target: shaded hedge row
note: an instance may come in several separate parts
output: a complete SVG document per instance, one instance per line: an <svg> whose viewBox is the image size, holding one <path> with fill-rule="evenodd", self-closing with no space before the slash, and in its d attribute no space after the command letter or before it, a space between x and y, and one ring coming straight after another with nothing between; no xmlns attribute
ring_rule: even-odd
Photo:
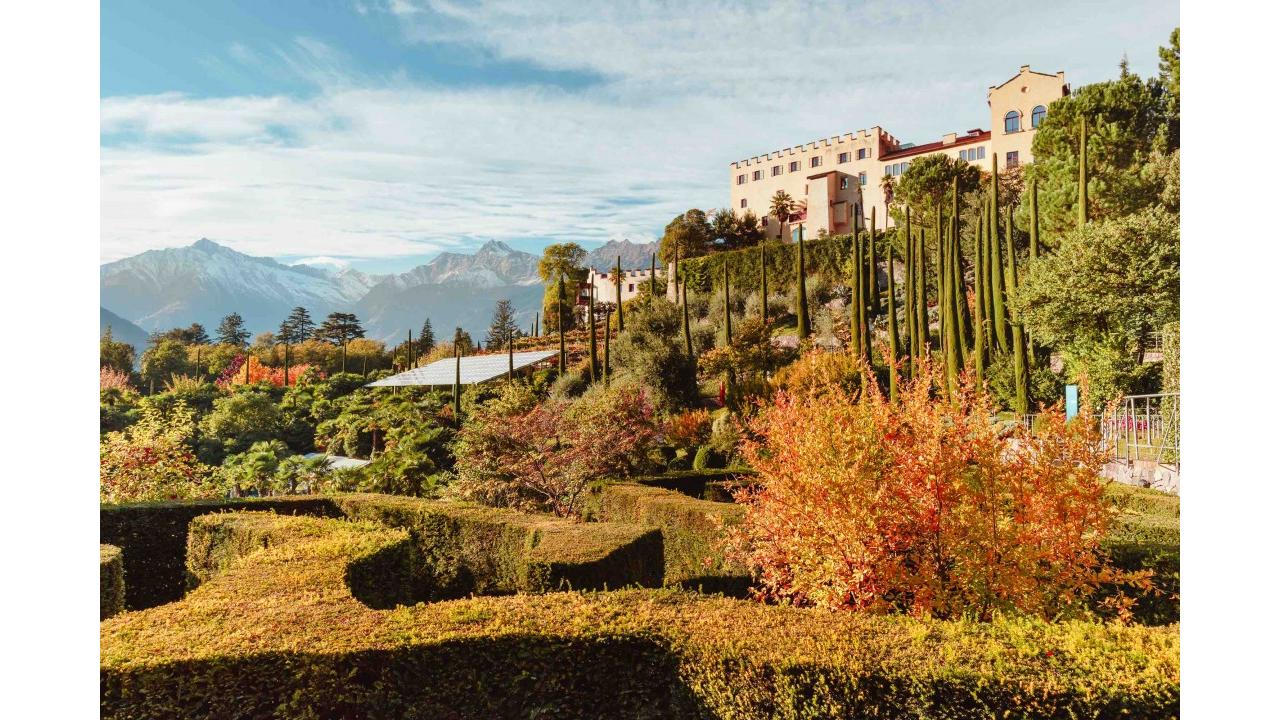
<svg viewBox="0 0 1280 720"><path fill-rule="evenodd" d="M231 510L260 510L284 514L367 520L406 530L412 542L419 599L438 599L468 595L571 588L594 589L637 584L650 587L662 584L662 535L651 527L622 524L589 524L467 504L383 495L339 495L333 496L135 504L102 506L100 513L101 541L124 548L125 573L132 579L126 589L126 606L137 610L180 599L188 586L188 526L198 515Z"/></svg>
<svg viewBox="0 0 1280 720"><path fill-rule="evenodd" d="M630 523L661 528L663 538L664 564L664 584L740 596L746 595L751 579L746 568L727 560L720 544L725 525L739 522L743 515L742 505L698 499L681 492L647 484L609 483L590 497L591 515L601 521ZM674 482L698 482L691 475Z"/></svg>
<svg viewBox="0 0 1280 720"><path fill-rule="evenodd" d="M104 619L123 611L125 607L125 591L123 558L120 548L112 545L100 544L100 619Z"/></svg>
<svg viewBox="0 0 1280 720"><path fill-rule="evenodd" d="M180 602L109 618L101 624L101 709L103 718L363 717L368 718L617 717L654 718L874 718L1105 717L1164 718L1178 715L1178 629L1004 620L983 625L819 612L662 590L478 597L381 611L368 608L351 595L348 580L350 565L404 539L393 531L345 521L280 516L252 532L289 538L225 564Z"/></svg>
<svg viewBox="0 0 1280 720"><path fill-rule="evenodd" d="M1102 544L1112 563L1123 570L1151 570L1157 593L1137 597L1133 611L1137 622L1152 625L1177 623L1180 619L1180 497L1158 491L1115 483L1107 491L1120 502L1121 513L1112 533ZM1100 599L1110 593L1112 589L1104 588Z"/></svg>

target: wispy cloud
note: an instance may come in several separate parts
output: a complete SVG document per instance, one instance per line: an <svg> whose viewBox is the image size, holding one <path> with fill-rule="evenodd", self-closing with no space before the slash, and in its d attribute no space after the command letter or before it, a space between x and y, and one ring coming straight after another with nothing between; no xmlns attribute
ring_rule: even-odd
<svg viewBox="0 0 1280 720"><path fill-rule="evenodd" d="M690 207L714 207L726 201L730 161L793 144L880 124L906 140L927 140L944 132L988 125L985 90L1028 63L1045 70L1065 69L1075 84L1111 75L1120 50L1128 49L1136 71L1153 72L1155 49L1177 18L1176 2L1016 6L991 3L773 3L757 5L635 2L610 4L496 2L479 5L430 0L362 0L358 10L394 17L406 42L455 48L474 57L598 75L604 81L573 90L538 84L458 87L362 74L341 50L304 37L280 47L231 46L227 61L306 78L317 90L309 96L202 98L174 93L102 100L102 254L104 260L207 236L259 255L404 258L469 245L489 237L512 241L536 236L593 243L612 238L653 239L671 216ZM1082 13L1095 18L1090 31L1074 30Z"/></svg>

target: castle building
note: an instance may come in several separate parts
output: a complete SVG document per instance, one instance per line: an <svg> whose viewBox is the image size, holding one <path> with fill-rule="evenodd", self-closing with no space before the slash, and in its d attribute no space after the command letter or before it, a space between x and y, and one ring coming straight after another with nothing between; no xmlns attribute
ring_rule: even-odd
<svg viewBox="0 0 1280 720"><path fill-rule="evenodd" d="M616 289L614 276L610 273L601 273L589 268L587 279L579 284L577 304L584 306L588 303L588 299L594 294L595 303L612 303L616 301ZM623 303L629 301L638 295L643 284L649 282L650 274L650 268L636 270L622 270L622 297Z"/></svg>
<svg viewBox="0 0 1280 720"><path fill-rule="evenodd" d="M975 128L963 133L949 133L937 141L921 144L903 143L880 126L784 149L729 164L731 208L739 217L749 211L764 222L766 237L795 238L801 225L810 239L822 232L839 235L867 225L872 207L877 208L877 227L893 224L886 216L882 177L901 175L915 160L930 155L948 153L988 171L994 156L1000 171L1029 161L1033 136L1055 100L1070 94L1063 71L1052 74L1036 72L1024 64L1015 76L987 91L991 131ZM788 192L798 208L782 226L771 212L771 200L778 189Z"/></svg>

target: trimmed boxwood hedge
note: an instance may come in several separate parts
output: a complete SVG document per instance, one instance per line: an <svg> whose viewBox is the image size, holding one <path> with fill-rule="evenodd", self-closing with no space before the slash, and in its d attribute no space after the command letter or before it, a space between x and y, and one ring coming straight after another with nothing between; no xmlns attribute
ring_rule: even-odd
<svg viewBox="0 0 1280 720"><path fill-rule="evenodd" d="M1123 570L1152 570L1157 593L1137 597L1133 611L1137 622L1155 625L1179 622L1180 616L1180 501L1178 496L1154 490L1115 483L1108 492L1120 502L1121 513L1111 535L1102 543L1113 564ZM1112 591L1105 587L1100 599Z"/></svg>
<svg viewBox="0 0 1280 720"><path fill-rule="evenodd" d="M664 584L740 596L745 596L751 581L746 568L727 560L719 543L725 525L740 522L744 507L735 504L697 499L680 492L644 484L626 483L610 483L601 487L590 499L592 516L602 521L632 523L658 527L662 529L664 557Z"/></svg>
<svg viewBox="0 0 1280 720"><path fill-rule="evenodd" d="M349 585L350 565L406 540L403 531L346 521L280 516L265 521L232 516L211 522L267 538L267 547L224 562L182 601L110 618L101 623L101 715L105 718L252 718L265 717L458 718L528 717L743 718L977 718L1004 717L1087 718L1164 718L1178 716L1179 629L1005 619L977 624L806 610L665 590L489 596L374 611L353 597Z"/></svg>
<svg viewBox="0 0 1280 720"><path fill-rule="evenodd" d="M100 619L104 619L123 611L125 606L125 594L124 569L121 548L106 544L100 544Z"/></svg>
<svg viewBox="0 0 1280 720"><path fill-rule="evenodd" d="M652 526L617 523L584 523L469 504L383 495L357 494L332 496L109 505L101 506L101 540L124 549L125 571L131 579L126 591L127 608L141 609L180 599L190 583L187 572L188 528L194 518L207 513L234 510L270 511L281 514L363 519L406 530L413 542L420 599L438 599L471 595L570 588L599 589L629 585L658 586L662 581L662 534Z"/></svg>

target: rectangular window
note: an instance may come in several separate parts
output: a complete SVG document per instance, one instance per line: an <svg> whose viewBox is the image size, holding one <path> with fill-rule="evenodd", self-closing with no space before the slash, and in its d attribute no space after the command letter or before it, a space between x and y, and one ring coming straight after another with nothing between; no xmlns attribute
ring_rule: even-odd
<svg viewBox="0 0 1280 720"><path fill-rule="evenodd" d="M782 165L776 165L772 167L772 176L778 176L782 174Z"/></svg>
<svg viewBox="0 0 1280 720"><path fill-rule="evenodd" d="M763 172L759 170L753 171L753 178L752 176L753 181L757 181L761 180L763 176Z"/></svg>
<svg viewBox="0 0 1280 720"><path fill-rule="evenodd" d="M740 208L746 208L748 203L746 198L744 198L740 200Z"/></svg>
<svg viewBox="0 0 1280 720"><path fill-rule="evenodd" d="M849 162L850 158L850 153L846 152L838 154L838 163L842 163L841 164Z"/></svg>
<svg viewBox="0 0 1280 720"><path fill-rule="evenodd" d="M966 152L965 150L962 150L958 151L958 157L961 161L966 159Z"/></svg>
<svg viewBox="0 0 1280 720"><path fill-rule="evenodd" d="M864 148L860 148L858 151L858 159L866 159L868 156L868 149Z"/></svg>
<svg viewBox="0 0 1280 720"><path fill-rule="evenodd" d="M867 173L864 171L859 173L859 184L864 187L867 183Z"/></svg>
<svg viewBox="0 0 1280 720"><path fill-rule="evenodd" d="M884 175L888 176L893 174L892 173L892 165L885 165L884 168Z"/></svg>
<svg viewBox="0 0 1280 720"><path fill-rule="evenodd" d="M849 177L842 177L840 181L840 189L848 189L849 185Z"/></svg>
<svg viewBox="0 0 1280 720"><path fill-rule="evenodd" d="M1011 151L1006 154L1006 167L1010 168L1019 167L1019 157L1017 151Z"/></svg>
<svg viewBox="0 0 1280 720"><path fill-rule="evenodd" d="M635 291L635 285L633 284L628 284L628 292L630 293Z"/></svg>
<svg viewBox="0 0 1280 720"><path fill-rule="evenodd" d="M976 158L980 160L985 159L985 147L979 147L976 151Z"/></svg>
<svg viewBox="0 0 1280 720"><path fill-rule="evenodd" d="M795 172L800 170L800 165L799 161L793 161L789 163L789 172Z"/></svg>
<svg viewBox="0 0 1280 720"><path fill-rule="evenodd" d="M815 156L810 159L810 167L813 168L819 167L821 164L821 156Z"/></svg>
<svg viewBox="0 0 1280 720"><path fill-rule="evenodd" d="M745 184L746 180L746 176L745 174L741 174L737 176L737 184L742 185L740 184Z"/></svg>

